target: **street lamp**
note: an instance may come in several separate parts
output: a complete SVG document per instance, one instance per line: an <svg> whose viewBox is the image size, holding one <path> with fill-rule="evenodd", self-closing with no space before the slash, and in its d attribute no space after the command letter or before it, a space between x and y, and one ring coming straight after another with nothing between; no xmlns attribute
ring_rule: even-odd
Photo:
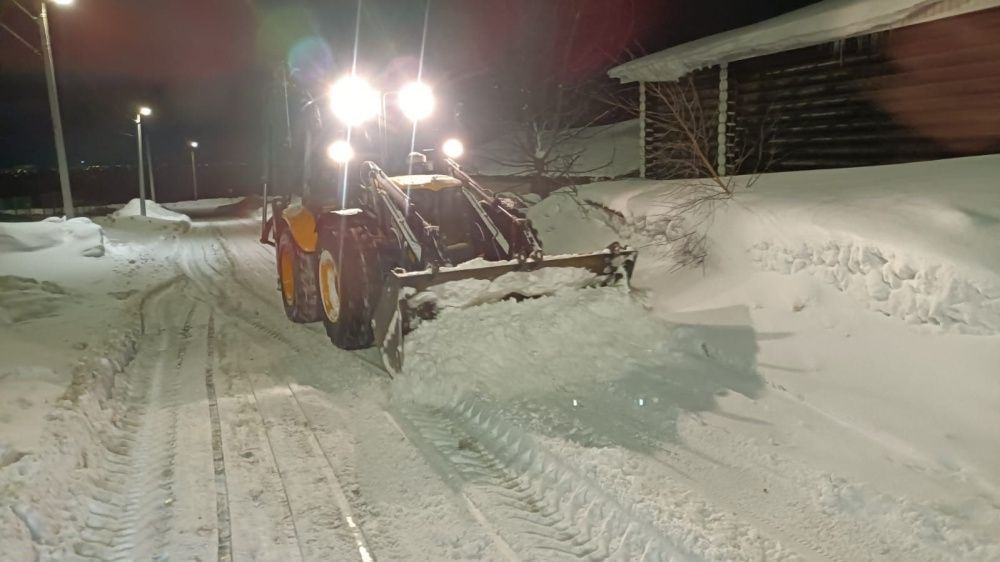
<svg viewBox="0 0 1000 562"><path fill-rule="evenodd" d="M13 0L14 4L31 19L38 21L41 37L42 49L41 53L19 35L6 25L1 26L10 33L18 40L43 58L51 117L55 142L59 177L64 213L67 218L74 218L75 212L70 187L68 164L65 149L54 66L48 22L47 5L46 0L42 0L40 4L40 14L36 16L17 1ZM74 0L50 0L56 4L64 7L72 4Z"/></svg>
<svg viewBox="0 0 1000 562"><path fill-rule="evenodd" d="M152 116L152 109L146 106L140 106L135 117L135 121L137 128L137 143L139 167L140 209L140 215L146 217L146 194L145 183L144 160L142 136L142 118Z"/></svg>
<svg viewBox="0 0 1000 562"><path fill-rule="evenodd" d="M196 165L196 161L195 150L199 147L199 143L196 141L190 141L189 143L191 158L192 174L193 190L194 200L198 200L198 189L197 182Z"/></svg>

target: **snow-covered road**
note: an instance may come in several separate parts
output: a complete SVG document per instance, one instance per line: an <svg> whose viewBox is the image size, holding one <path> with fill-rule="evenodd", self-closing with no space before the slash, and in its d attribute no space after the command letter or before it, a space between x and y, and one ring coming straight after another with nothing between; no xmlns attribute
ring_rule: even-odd
<svg viewBox="0 0 1000 562"><path fill-rule="evenodd" d="M996 508L995 497L954 489L968 513L956 514L934 502L948 478L899 467L905 460L855 428L773 388L754 368L758 340L782 334L758 334L742 324L686 324L658 319L629 295L614 289L589 289L536 300L449 311L408 338L407 373L393 381L381 369L373 352L345 352L332 347L320 326L293 325L284 318L277 295L272 249L257 243L257 222L236 219L195 222L190 231L159 247L159 260L175 264L175 276L143 293L135 358L116 380L114 429L101 433L102 455L86 460L88 484L76 491L84 508L44 521L13 511L33 535L53 535L41 527L76 527L71 544L49 544L34 551L42 559L154 560L743 560L1000 560L996 519L982 514ZM850 468L863 462L869 472L889 471L893 484L863 482Z"/></svg>

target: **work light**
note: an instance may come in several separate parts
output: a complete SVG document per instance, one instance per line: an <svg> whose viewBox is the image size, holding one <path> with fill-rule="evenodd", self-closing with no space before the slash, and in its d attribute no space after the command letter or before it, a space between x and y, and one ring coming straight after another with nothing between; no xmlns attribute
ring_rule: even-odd
<svg viewBox="0 0 1000 562"><path fill-rule="evenodd" d="M343 164L349 162L354 156L354 151L350 144L344 140L337 140L329 145L327 149L327 154L330 159L338 163Z"/></svg>
<svg viewBox="0 0 1000 562"><path fill-rule="evenodd" d="M401 110L406 117L414 122L419 121L428 117L432 114L435 106L435 99L431 88L422 82L413 82L404 86L398 93L398 103Z"/></svg>
<svg viewBox="0 0 1000 562"><path fill-rule="evenodd" d="M336 117L344 124L351 127L357 126L375 117L379 111L380 100L379 93L369 85L367 81L355 75L347 75L332 85L329 93L331 109Z"/></svg>
<svg viewBox="0 0 1000 562"><path fill-rule="evenodd" d="M447 157L455 159L461 157L464 153L464 146L462 142L457 139L452 138L445 141L442 146L442 150Z"/></svg>

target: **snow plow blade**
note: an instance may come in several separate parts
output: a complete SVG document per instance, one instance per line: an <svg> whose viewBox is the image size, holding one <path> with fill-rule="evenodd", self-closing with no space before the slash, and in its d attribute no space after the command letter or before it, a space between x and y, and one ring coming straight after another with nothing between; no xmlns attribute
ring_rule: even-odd
<svg viewBox="0 0 1000 562"><path fill-rule="evenodd" d="M442 307L462 308L508 299L532 298L551 294L558 289L620 285L629 283L636 259L636 250L615 243L601 252L547 257L538 260L494 262L480 260L455 267L413 272L393 271L388 275L373 315L374 340L379 346L384 367L392 375L400 374L402 368L404 335L416 327L419 322L432 319Z"/></svg>

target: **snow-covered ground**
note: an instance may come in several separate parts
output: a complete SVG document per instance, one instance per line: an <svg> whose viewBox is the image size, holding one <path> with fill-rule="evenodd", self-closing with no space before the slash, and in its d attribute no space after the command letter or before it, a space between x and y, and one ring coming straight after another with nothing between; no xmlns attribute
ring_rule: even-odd
<svg viewBox="0 0 1000 562"><path fill-rule="evenodd" d="M5 312L0 392L0 560L547 560L578 559L730 561L785 560L1000 560L1000 452L994 442L1000 416L1000 326L997 322L1000 202L991 191L1000 161L994 157L868 169L771 175L719 208L711 221L676 221L669 210L690 185L636 180L595 184L550 196L530 211L550 254L598 250L614 239L628 241L641 250L633 290L585 287L521 302L449 308L408 335L404 373L392 380L378 367L377 352L343 352L330 345L321 326L289 324L278 302L272 248L260 245L255 219L197 221L118 218L79 224L89 236L47 234L0 236L0 304ZM708 253L703 266L677 269L677 245L692 230L706 234Z"/></svg>

